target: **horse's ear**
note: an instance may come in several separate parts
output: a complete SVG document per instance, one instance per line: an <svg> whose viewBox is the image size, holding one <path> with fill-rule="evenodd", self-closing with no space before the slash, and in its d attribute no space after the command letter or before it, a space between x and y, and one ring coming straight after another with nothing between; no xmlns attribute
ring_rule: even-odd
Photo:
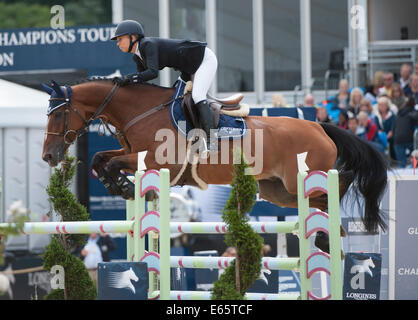
<svg viewBox="0 0 418 320"><path fill-rule="evenodd" d="M53 88L52 88L47 85L43 83L41 83L41 85L44 91L50 95L52 94L53 90Z"/></svg>
<svg viewBox="0 0 418 320"><path fill-rule="evenodd" d="M60 86L56 81L52 80L51 81L51 86L52 88L58 95L63 96L64 96L64 92L62 90Z"/></svg>

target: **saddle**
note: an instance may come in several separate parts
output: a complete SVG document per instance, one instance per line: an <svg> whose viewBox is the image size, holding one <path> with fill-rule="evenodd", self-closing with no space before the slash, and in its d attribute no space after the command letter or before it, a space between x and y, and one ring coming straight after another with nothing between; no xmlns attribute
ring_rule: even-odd
<svg viewBox="0 0 418 320"><path fill-rule="evenodd" d="M222 99L218 98L211 97L207 100L209 105L213 111L214 117L214 125L218 129L220 114L224 114L229 115L235 117L246 117L249 113L249 106L245 104L240 104L243 98L242 94L238 93ZM183 112L187 121L191 123L194 128L201 128L199 117L197 113L197 109L191 95L192 86L190 80L185 87L184 94L184 98L182 102L182 106Z"/></svg>

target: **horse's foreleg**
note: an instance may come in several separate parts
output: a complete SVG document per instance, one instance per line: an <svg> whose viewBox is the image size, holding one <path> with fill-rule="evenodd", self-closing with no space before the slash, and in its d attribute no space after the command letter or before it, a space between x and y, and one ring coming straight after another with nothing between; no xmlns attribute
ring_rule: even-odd
<svg viewBox="0 0 418 320"><path fill-rule="evenodd" d="M137 161L138 157L137 153L133 153L129 154L125 154L120 156L113 157L108 163L108 167L107 170L109 175L115 182L117 186L121 191L120 195L125 199L130 200L134 199L134 185L125 175L120 172L122 170L134 173L137 168Z"/></svg>
<svg viewBox="0 0 418 320"><path fill-rule="evenodd" d="M121 150L116 150L99 152L95 154L92 160L92 168L96 173L99 179L111 195L121 195L122 192L115 182L106 171L105 167L108 161L113 157L123 155L124 153L123 149L119 149Z"/></svg>

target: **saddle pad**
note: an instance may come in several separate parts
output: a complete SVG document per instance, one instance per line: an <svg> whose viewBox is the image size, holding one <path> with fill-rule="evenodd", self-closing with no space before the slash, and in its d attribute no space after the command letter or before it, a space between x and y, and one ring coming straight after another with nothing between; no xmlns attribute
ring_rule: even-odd
<svg viewBox="0 0 418 320"><path fill-rule="evenodd" d="M181 106L182 100L180 97L183 95L186 82L185 82L179 78L174 85L175 89L176 87L174 98L173 96L174 102L170 106L170 115L172 122L174 126L182 135L187 137L187 135L193 127L186 119ZM240 138L244 137L247 132L247 128L246 121L241 117L234 117L222 114L220 114L219 125L217 129L218 131L218 139L229 139Z"/></svg>

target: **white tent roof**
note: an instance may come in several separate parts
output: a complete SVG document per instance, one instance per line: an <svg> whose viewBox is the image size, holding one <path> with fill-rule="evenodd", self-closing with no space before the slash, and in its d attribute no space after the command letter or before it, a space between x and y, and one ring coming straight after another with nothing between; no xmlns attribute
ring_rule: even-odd
<svg viewBox="0 0 418 320"><path fill-rule="evenodd" d="M47 111L49 95L45 92L26 87L18 84L0 79L0 127L45 127L47 119L46 112Z"/></svg>

